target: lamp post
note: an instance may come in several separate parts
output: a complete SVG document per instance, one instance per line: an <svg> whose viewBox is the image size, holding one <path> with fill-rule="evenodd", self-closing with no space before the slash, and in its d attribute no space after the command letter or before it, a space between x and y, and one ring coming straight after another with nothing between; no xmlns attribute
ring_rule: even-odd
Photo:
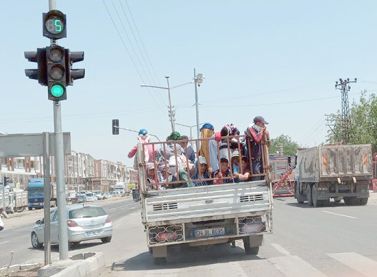
<svg viewBox="0 0 377 277"><path fill-rule="evenodd" d="M190 140L191 140L193 139L192 134L192 128L196 127L197 125L198 127L198 124L194 125L189 126L191 125L189 125L178 123L175 124L177 125L189 128L190 130Z"/></svg>
<svg viewBox="0 0 377 277"><path fill-rule="evenodd" d="M200 138L199 133L200 135L199 117L198 97L198 86L200 86L203 82L203 74L201 73L196 74L196 70L194 67L194 75L195 93L195 98L196 116L197 136L197 140L198 139Z"/></svg>
<svg viewBox="0 0 377 277"><path fill-rule="evenodd" d="M175 112L174 107L172 104L171 95L170 91L173 89L194 83L192 82L193 81L184 83L171 87L170 86L169 80L169 76L165 76L165 77L167 81L167 87L156 86L143 84L142 83L141 87L147 87L152 88L163 89L168 91L168 96L169 104L168 109L172 132L176 131L175 130ZM197 126L197 135L199 139L199 115L198 102L198 98L197 87L201 85L203 82L203 74L199 73L200 74L196 74L195 68L194 70L194 74L195 94L196 116L196 123L198 124L193 127Z"/></svg>

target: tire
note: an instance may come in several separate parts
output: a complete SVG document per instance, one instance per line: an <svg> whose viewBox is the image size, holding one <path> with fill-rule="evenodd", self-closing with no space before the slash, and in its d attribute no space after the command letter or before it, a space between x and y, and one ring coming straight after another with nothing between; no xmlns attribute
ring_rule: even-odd
<svg viewBox="0 0 377 277"><path fill-rule="evenodd" d="M31 242L32 246L34 249L38 249L42 248L43 244L44 243L40 243L38 240L38 238L35 232L32 232L31 235Z"/></svg>
<svg viewBox="0 0 377 277"><path fill-rule="evenodd" d="M245 237L247 238L243 238L244 248L245 254L248 255L257 255L259 251L259 246L255 247L250 247L250 242L249 237Z"/></svg>
<svg viewBox="0 0 377 277"><path fill-rule="evenodd" d="M356 197L344 197L344 201L345 205L352 206L356 205L356 201L357 201Z"/></svg>
<svg viewBox="0 0 377 277"><path fill-rule="evenodd" d="M359 204L363 206L367 204L368 202L368 198L360 198L359 200Z"/></svg>
<svg viewBox="0 0 377 277"><path fill-rule="evenodd" d="M73 249L77 247L79 247L77 246L81 243L79 242L69 242L69 249Z"/></svg>
<svg viewBox="0 0 377 277"><path fill-rule="evenodd" d="M154 260L154 264L157 265L165 265L167 262L167 258L165 257L155 257Z"/></svg>
<svg viewBox="0 0 377 277"><path fill-rule="evenodd" d="M32 207L28 207L28 210L31 211L32 209Z"/></svg>
<svg viewBox="0 0 377 277"><path fill-rule="evenodd" d="M111 241L112 237L110 236L111 237L107 237L101 238L102 243L109 243Z"/></svg>
<svg viewBox="0 0 377 277"><path fill-rule="evenodd" d="M295 187L295 196L298 203L299 204L303 204L304 202L303 196L301 195L298 188L298 184L296 182Z"/></svg>
<svg viewBox="0 0 377 277"><path fill-rule="evenodd" d="M319 206L326 207L330 206L330 200L329 199L327 200L320 200L319 202Z"/></svg>
<svg viewBox="0 0 377 277"><path fill-rule="evenodd" d="M311 189L312 190L310 185L307 185L306 191L306 195L307 201L309 206L312 206L312 193Z"/></svg>
<svg viewBox="0 0 377 277"><path fill-rule="evenodd" d="M318 194L317 190L316 185L313 185L311 189L311 196L312 202L312 206L315 208L320 206L320 201L318 199Z"/></svg>

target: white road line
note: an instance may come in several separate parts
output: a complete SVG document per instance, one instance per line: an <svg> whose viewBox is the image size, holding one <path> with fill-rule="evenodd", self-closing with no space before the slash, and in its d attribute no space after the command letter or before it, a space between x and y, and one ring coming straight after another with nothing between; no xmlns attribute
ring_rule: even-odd
<svg viewBox="0 0 377 277"><path fill-rule="evenodd" d="M377 262L369 258L363 256L357 253L351 252L347 253L342 253L326 254L329 256L340 262L346 266L351 268L356 271L364 275L369 277L376 276L377 272Z"/></svg>
<svg viewBox="0 0 377 277"><path fill-rule="evenodd" d="M288 251L280 245L279 244L271 243L272 246L279 252L284 255L289 256L290 254L290 252Z"/></svg>
<svg viewBox="0 0 377 277"><path fill-rule="evenodd" d="M327 276L304 260L297 256L282 256L280 257L276 257L268 259L276 268L286 276L293 277L303 277L301 276L310 277L325 277Z"/></svg>
<svg viewBox="0 0 377 277"><path fill-rule="evenodd" d="M2 241L1 243L0 241L0 245L3 244L9 243L9 241Z"/></svg>
<svg viewBox="0 0 377 277"><path fill-rule="evenodd" d="M357 219L357 217L355 217L343 214L331 212L329 211L323 211L321 212L337 216L344 217L352 219Z"/></svg>

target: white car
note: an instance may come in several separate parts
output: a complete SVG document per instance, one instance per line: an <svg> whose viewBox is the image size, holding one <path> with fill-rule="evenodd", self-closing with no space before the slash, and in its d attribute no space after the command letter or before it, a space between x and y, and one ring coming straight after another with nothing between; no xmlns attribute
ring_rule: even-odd
<svg viewBox="0 0 377 277"><path fill-rule="evenodd" d="M91 192L87 192L86 195L86 201L88 202L92 202L98 200L96 195L95 194Z"/></svg>
<svg viewBox="0 0 377 277"><path fill-rule="evenodd" d="M85 206L81 204L76 204L72 205L68 205L67 208L68 218L67 222L68 234L68 240L71 245L76 245L83 241L99 239L104 243L110 242L112 237L112 222L109 216L103 208L91 205ZM33 248L40 248L43 246L44 238L44 219L38 220L32 228L31 235L31 243ZM51 221L50 225L51 235L50 234L51 244L59 244L58 235L58 216L57 207L51 211L50 216Z"/></svg>

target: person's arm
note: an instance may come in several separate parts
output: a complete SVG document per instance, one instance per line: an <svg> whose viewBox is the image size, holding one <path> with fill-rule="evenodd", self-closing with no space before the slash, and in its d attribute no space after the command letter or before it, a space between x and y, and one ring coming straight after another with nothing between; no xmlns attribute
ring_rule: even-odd
<svg viewBox="0 0 377 277"><path fill-rule="evenodd" d="M137 151L137 146L134 146L128 154L128 158L130 158L134 157Z"/></svg>
<svg viewBox="0 0 377 277"><path fill-rule="evenodd" d="M264 134L265 127L261 132L257 133L254 128L250 128L250 134L252 135L253 139L256 143L260 143L262 141Z"/></svg>

